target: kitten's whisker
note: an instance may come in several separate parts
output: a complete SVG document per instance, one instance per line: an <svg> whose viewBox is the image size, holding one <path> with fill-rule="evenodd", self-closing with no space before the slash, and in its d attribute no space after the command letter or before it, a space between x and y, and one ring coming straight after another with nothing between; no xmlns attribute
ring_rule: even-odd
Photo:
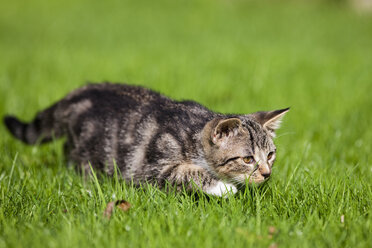
<svg viewBox="0 0 372 248"><path fill-rule="evenodd" d="M283 133L275 137L277 138L288 135L293 135L297 133L295 132L287 132Z"/></svg>

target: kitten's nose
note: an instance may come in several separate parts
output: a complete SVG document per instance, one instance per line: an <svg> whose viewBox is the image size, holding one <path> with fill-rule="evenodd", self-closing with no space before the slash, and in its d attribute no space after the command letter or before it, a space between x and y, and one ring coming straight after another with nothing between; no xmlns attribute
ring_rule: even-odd
<svg viewBox="0 0 372 248"><path fill-rule="evenodd" d="M269 172L265 173L260 174L265 178L263 179L268 179L266 178L270 177L271 173Z"/></svg>
<svg viewBox="0 0 372 248"><path fill-rule="evenodd" d="M259 168L259 170L261 174L264 178L265 179L267 179L271 174L271 168L266 164L262 164Z"/></svg>

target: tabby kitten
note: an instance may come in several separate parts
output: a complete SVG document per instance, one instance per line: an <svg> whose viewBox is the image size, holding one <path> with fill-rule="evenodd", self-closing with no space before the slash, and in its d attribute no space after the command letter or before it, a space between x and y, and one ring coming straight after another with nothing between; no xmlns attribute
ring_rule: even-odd
<svg viewBox="0 0 372 248"><path fill-rule="evenodd" d="M168 182L180 189L184 187L190 191L196 186L208 194L222 196L229 192L235 193L246 182L260 184L269 178L276 155L276 148L273 142L274 132L278 127L282 118L289 108L268 112L258 112L246 115L224 114L216 113L193 101L175 101L153 91L141 87L119 84L104 83L87 85L70 93L63 99L46 109L38 113L32 122L25 123L12 116L5 116L4 121L6 126L15 137L28 144L44 143L66 135L65 153L71 161L89 174L90 170L89 163L96 170L102 171L110 175L114 174L114 160L123 178L137 183L148 182L163 186Z"/></svg>

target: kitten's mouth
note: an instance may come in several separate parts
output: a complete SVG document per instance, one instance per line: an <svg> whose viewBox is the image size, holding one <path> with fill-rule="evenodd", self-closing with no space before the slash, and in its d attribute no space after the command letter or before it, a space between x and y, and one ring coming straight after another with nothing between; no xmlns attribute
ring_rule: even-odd
<svg viewBox="0 0 372 248"><path fill-rule="evenodd" d="M269 176L268 178L263 178L255 180L256 185L257 184L260 184L265 182L269 180Z"/></svg>
<svg viewBox="0 0 372 248"><path fill-rule="evenodd" d="M270 174L266 175L264 175L260 173L257 175L257 179L254 181L257 181L257 183L262 183L268 181L271 177L271 175Z"/></svg>
<svg viewBox="0 0 372 248"><path fill-rule="evenodd" d="M265 177L259 173L255 173L256 171L256 170L251 173L247 175L248 174L241 174L238 176L233 178L232 181L237 183L241 185L245 185L248 181L248 184L254 184L259 185L269 180L270 178L270 176Z"/></svg>
<svg viewBox="0 0 372 248"><path fill-rule="evenodd" d="M272 174L262 174L259 172L258 171L258 167L256 167L251 174L250 177L252 177L254 182L257 184L260 184L269 180L271 175Z"/></svg>

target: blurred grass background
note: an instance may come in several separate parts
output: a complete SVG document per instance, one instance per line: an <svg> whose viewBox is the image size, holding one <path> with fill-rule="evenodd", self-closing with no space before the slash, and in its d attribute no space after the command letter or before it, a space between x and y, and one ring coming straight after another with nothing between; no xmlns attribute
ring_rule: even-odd
<svg viewBox="0 0 372 248"><path fill-rule="evenodd" d="M64 165L60 142L40 147L27 147L11 138L2 125L0 129L1 154L0 246L11 247L32 245L55 246L84 245L96 246L109 245L129 244L163 246L179 245L220 246L231 244L235 246L255 245L265 247L270 245L288 247L339 246L368 247L371 243L372 223L370 206L372 202L371 124L372 120L372 15L347 1L267 1L220 0L97 1L71 1L20 0L0 3L0 114L13 113L28 121L39 110L48 106L87 81L98 82L105 81L124 82L146 86L176 99L193 99L216 111L227 113L247 113L292 106L277 139L279 157L266 195L261 202L250 202L244 195L225 202L200 202L196 204L189 198L174 199L154 189L154 195L124 186L118 188L108 179L102 183L108 200L114 192L140 207L144 198L155 199L156 206L139 209L136 216L117 216L107 228L98 217L104 205L89 198L84 189L96 190ZM270 239L262 234L271 225L275 225L279 234ZM59 208L82 208L66 217ZM131 224L132 232L120 225L123 218ZM58 211L43 211L53 203ZM340 223L340 215L346 216L346 223ZM70 199L61 203L61 194ZM171 233L164 237L158 229ZM165 221L164 209L169 210ZM262 204L267 208L256 208Z"/></svg>

